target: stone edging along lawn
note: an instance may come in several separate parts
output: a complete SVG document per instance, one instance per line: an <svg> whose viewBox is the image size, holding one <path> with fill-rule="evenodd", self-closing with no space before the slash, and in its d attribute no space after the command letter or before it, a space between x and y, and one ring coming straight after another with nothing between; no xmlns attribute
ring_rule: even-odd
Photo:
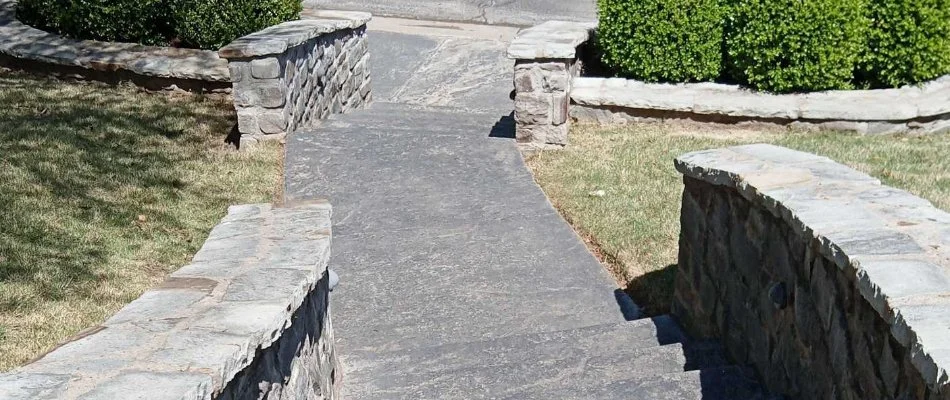
<svg viewBox="0 0 950 400"><path fill-rule="evenodd" d="M772 94L747 90L738 86L714 83L656 84L620 78L580 77L581 63L578 48L587 42L595 28L590 24L550 21L521 31L508 49L508 56L515 60L515 118L518 124L518 140L530 148L559 147L567 144L567 131L571 120L613 123L646 119L688 119L706 122L741 123L754 122L795 127L843 130L869 134L902 133L936 133L950 130L950 75L916 86L908 86L896 89L833 91L798 94Z"/></svg>
<svg viewBox="0 0 950 400"><path fill-rule="evenodd" d="M135 398L228 399L271 398L293 399L338 398L341 379L335 350L329 304L330 204L320 201L275 207L269 204L231 206L226 217L217 225L191 263L173 273L161 286L153 288L98 326L89 329L32 362L9 373L0 374L0 397L11 400L44 399L77 399L102 400Z"/></svg>
<svg viewBox="0 0 950 400"><path fill-rule="evenodd" d="M15 19L16 0L0 0L0 65L33 70L42 70L63 75L110 82L131 81L137 85L151 89L177 88L196 91L228 91L231 86L227 62L218 56L215 51L152 46L136 44L69 39L28 26Z"/></svg>

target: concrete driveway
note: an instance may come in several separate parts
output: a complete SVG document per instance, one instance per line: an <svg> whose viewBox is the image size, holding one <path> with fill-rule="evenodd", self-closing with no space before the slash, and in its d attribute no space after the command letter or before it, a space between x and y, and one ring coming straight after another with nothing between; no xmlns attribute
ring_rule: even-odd
<svg viewBox="0 0 950 400"><path fill-rule="evenodd" d="M532 25L542 21L552 20L591 21L596 20L596 0L304 0L305 6L316 8L367 11L377 15L440 21L453 21L522 26Z"/></svg>

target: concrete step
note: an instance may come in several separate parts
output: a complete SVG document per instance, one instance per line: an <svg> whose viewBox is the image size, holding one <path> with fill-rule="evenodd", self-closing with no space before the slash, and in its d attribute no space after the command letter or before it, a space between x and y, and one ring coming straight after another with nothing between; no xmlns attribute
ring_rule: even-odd
<svg viewBox="0 0 950 400"><path fill-rule="evenodd" d="M725 366L699 370L648 376L633 377L607 382L596 382L592 385L585 381L576 382L568 380L562 380L546 385L539 385L499 396L491 396L492 399L519 400L545 400L549 399L572 400L608 400L625 399L648 400L782 400L781 396L773 395L764 390L748 369L734 366Z"/></svg>
<svg viewBox="0 0 950 400"><path fill-rule="evenodd" d="M343 385L350 397L362 399L383 398L468 398L473 394L482 394L491 397L522 391L539 385L549 385L555 381L568 380L574 385L598 386L617 380L685 371L694 366L715 367L725 365L720 347L709 343L683 344L684 334L675 322L665 317L594 326L561 331L512 336L494 340L446 345L392 352L349 352L344 355L344 364L348 374Z"/></svg>
<svg viewBox="0 0 950 400"><path fill-rule="evenodd" d="M453 399L496 398L508 396L530 397L533 392L543 387L547 398L562 398L553 394L551 388L559 387L565 390L594 389L617 381L633 379L648 379L657 375L683 372L686 361L681 343L644 349L629 349L619 346L614 353L586 355L571 351L551 354L546 357L526 357L524 361L498 364L477 355L471 355L489 363L483 366L452 370L431 371L426 373L402 373L405 371L392 371L388 374L376 377L368 384L360 382L344 382L348 397L356 399Z"/></svg>
<svg viewBox="0 0 950 400"><path fill-rule="evenodd" d="M549 332L540 332L507 336L502 338L460 343L454 343L402 350L388 351L377 349L366 349L351 351L343 355L349 370L367 372L374 377L378 373L425 373L450 369L460 369L506 363L555 358L561 356L592 354L609 354L625 349L653 348L658 346L681 343L685 337L679 325L666 315L656 318L603 324Z"/></svg>

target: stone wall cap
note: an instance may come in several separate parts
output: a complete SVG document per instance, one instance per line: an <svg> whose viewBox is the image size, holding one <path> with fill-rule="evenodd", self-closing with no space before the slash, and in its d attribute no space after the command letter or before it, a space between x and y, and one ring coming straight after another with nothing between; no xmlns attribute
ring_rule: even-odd
<svg viewBox="0 0 950 400"><path fill-rule="evenodd" d="M230 76L226 60L221 59L215 51L139 45L134 43L106 42L90 40L78 40L66 38L28 26L15 19L15 0L0 0L0 53L16 58L63 66L78 67L91 70L102 71L126 70L137 75L155 77L197 80L212 82L230 82Z"/></svg>
<svg viewBox="0 0 950 400"><path fill-rule="evenodd" d="M630 79L583 77L575 78L570 96L575 103L588 106L612 106L625 108L678 111L709 115L721 115L756 118L792 120L875 121L907 121L942 116L950 113L950 74L929 82L892 89L827 91L802 94L777 94L748 90L735 85L712 83L648 83Z"/></svg>
<svg viewBox="0 0 950 400"><path fill-rule="evenodd" d="M230 380L254 361L256 350L270 347L291 324L292 316L327 270L330 248L330 205L324 201L277 207L266 204L234 206L216 227L190 264L171 274L164 283L148 291L99 326L87 330L35 361L6 374L0 374L0 399L13 400L44 398L104 400L121 398L162 399L174 398L211 399L214 393L219 393Z"/></svg>
<svg viewBox="0 0 950 400"><path fill-rule="evenodd" d="M844 272L851 275L857 289L890 327L892 336L911 354L913 364L927 383L937 391L950 390L950 334L950 251L950 213L937 209L929 202L905 191L882 185L879 180L823 157L767 144L755 144L688 153L675 159L675 167L687 177L735 189L746 199L785 221L805 242L819 244L822 255L833 262Z"/></svg>
<svg viewBox="0 0 950 400"><path fill-rule="evenodd" d="M307 8L301 12L301 19L320 19L343 20L348 21L351 28L357 28L366 24L372 19L372 14L367 12L335 10L320 10Z"/></svg>
<svg viewBox="0 0 950 400"><path fill-rule="evenodd" d="M314 11L305 19L285 22L237 39L218 51L219 56L226 58L246 58L280 54L290 48L327 33L348 29L354 29L364 25L372 17L365 13L355 13L328 11Z"/></svg>
<svg viewBox="0 0 950 400"><path fill-rule="evenodd" d="M593 23L572 22L564 21L549 21L538 25L521 30L512 41L507 50L508 57L512 59L571 59L576 57L576 48L589 39L591 31L597 26Z"/></svg>

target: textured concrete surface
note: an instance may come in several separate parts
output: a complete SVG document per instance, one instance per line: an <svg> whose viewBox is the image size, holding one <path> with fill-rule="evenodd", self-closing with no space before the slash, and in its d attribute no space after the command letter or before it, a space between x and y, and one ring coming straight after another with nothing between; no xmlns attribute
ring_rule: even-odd
<svg viewBox="0 0 950 400"><path fill-rule="evenodd" d="M502 56L508 44L502 41L439 36L424 36L385 32L370 32L370 48L373 85L373 98L379 101L454 108L493 114L510 113L511 69L513 63Z"/></svg>
<svg viewBox="0 0 950 400"><path fill-rule="evenodd" d="M332 296L338 352L342 359L344 396L359 399L606 398L616 393L629 393L640 399L702 398L707 399L761 399L753 381L740 370L727 368L718 346L687 341L678 325L668 317L641 320L638 308L622 293L582 241L559 216L531 177L515 144L511 99L511 61L506 59L504 41L442 36L422 36L370 31L375 102L367 108L332 117L316 130L291 134L287 141L285 195L292 200L326 198L335 205L333 256L329 264L341 279ZM746 394L733 387L749 388Z"/></svg>
<svg viewBox="0 0 950 400"><path fill-rule="evenodd" d="M591 0L304 0L305 6L313 8L340 9L371 12L377 15L415 18L425 20L448 21L458 21L493 24L528 26L548 20L591 21L596 20L596 0Z"/></svg>

